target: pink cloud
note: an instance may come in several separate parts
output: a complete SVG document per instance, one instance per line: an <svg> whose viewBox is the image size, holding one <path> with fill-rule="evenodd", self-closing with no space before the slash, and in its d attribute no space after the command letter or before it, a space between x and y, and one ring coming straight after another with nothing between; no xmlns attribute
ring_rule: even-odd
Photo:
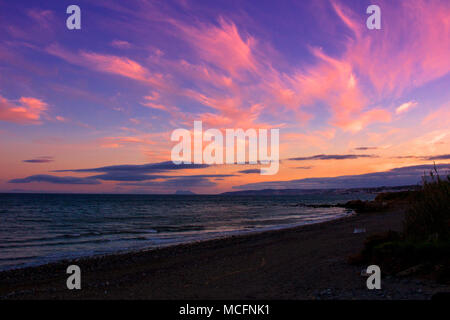
<svg viewBox="0 0 450 320"><path fill-rule="evenodd" d="M246 101L245 95L239 92L235 92L234 95L222 95L209 92L210 96L191 90L186 90L185 95L199 102L216 110L218 113L206 112L202 113L197 116L196 120L202 120L207 125L218 128L234 127L245 128L264 128L273 127L269 124L259 120L262 111L266 109L263 103L257 103L251 104Z"/></svg>
<svg viewBox="0 0 450 320"><path fill-rule="evenodd" d="M142 103L142 105L147 107L149 108L156 109L164 111L168 111L169 109L165 106L164 105L151 102L146 102Z"/></svg>
<svg viewBox="0 0 450 320"><path fill-rule="evenodd" d="M446 74L450 69L450 63L447 55L449 51L449 5L443 1L436 1L429 5L421 0L399 3L381 2L383 16L382 31L369 31L361 20L364 15L357 14L342 2L332 1L334 12L343 24L351 31L351 35L342 41L340 54L332 55L319 48L310 47L315 62L306 66L299 62L300 67L293 65L289 70L279 71L273 61L281 57L273 48L240 29L230 20L220 17L216 23L194 22L189 24L157 12L158 17L175 27L175 36L189 44L195 55L188 55L183 60L171 60L162 55L151 56L146 62L172 73L169 78L179 83L168 86L163 75L152 73L143 65L129 58L82 51L77 55L73 55L55 45L50 46L47 51L70 62L102 72L119 75L158 86L158 91L146 97L145 106L171 112L183 121L189 120L194 116L216 126L233 123L251 126L263 125L258 117L265 115L276 121L286 116L290 121L297 120L303 124L311 118L318 103L325 106L331 115L327 123L348 132L357 132L375 122L389 122L393 116L379 102ZM174 93L194 100L212 109L196 115L182 114L173 106L176 102L172 100ZM186 79L193 85L186 89L183 84ZM116 46L128 45L115 39ZM251 107L255 105L259 106L257 112ZM395 19L400 13L404 19Z"/></svg>
<svg viewBox="0 0 450 320"><path fill-rule="evenodd" d="M36 22L36 26L50 30L54 24L54 14L52 11L48 10L41 10L34 8L36 9L31 9L27 11L27 15Z"/></svg>
<svg viewBox="0 0 450 320"><path fill-rule="evenodd" d="M268 79L265 85L270 93L272 92L276 102L280 105L292 110L296 110L308 108L319 101L325 102L327 106L331 109L333 116L331 123L345 130L355 131L357 127L361 130L364 126L353 126L350 130L348 124L359 117L365 117L359 123L365 126L372 121L377 121L379 117L367 117L362 110L368 105L368 100L360 88L358 79L355 75L352 65L346 61L333 58L327 55L319 49L311 47L311 51L317 59L317 63L309 67L302 71L296 69L292 75L278 73L275 71L269 74Z"/></svg>
<svg viewBox="0 0 450 320"><path fill-rule="evenodd" d="M66 122L69 120L65 118L66 117L60 116L59 115L55 117L56 120L62 122Z"/></svg>
<svg viewBox="0 0 450 320"><path fill-rule="evenodd" d="M360 18L354 16L343 6L333 3L338 15L342 20L354 33L355 37L348 40L346 53L343 59L351 63L358 72L368 77L378 94L393 94L397 96L408 89L419 86L429 81L441 77L450 71L450 59L447 58L450 51L450 23L448 18L450 14L450 6L448 1L435 1L431 2L420 0L403 2L381 1L380 6L383 14L381 30L373 31L366 29L364 23L360 23Z"/></svg>
<svg viewBox="0 0 450 320"><path fill-rule="evenodd" d="M252 52L252 48L255 42L253 37L248 36L244 39L239 32L235 24L226 20L223 18L219 18L219 26L208 24L200 24L197 26L188 25L174 20L170 20L175 26L181 30L184 38L193 46L200 58L209 63L210 63L236 77L241 71L256 71L256 62Z"/></svg>
<svg viewBox="0 0 450 320"><path fill-rule="evenodd" d="M120 75L128 78L158 86L162 86L163 76L159 74L152 73L146 68L137 62L128 58L119 56L99 54L97 53L81 51L76 54L62 48L55 44L53 44L46 48L47 52L71 63L92 69L102 72Z"/></svg>
<svg viewBox="0 0 450 320"><path fill-rule="evenodd" d="M138 63L132 60L127 58L109 55L103 55L94 53L82 52L80 56L94 68L100 71L110 73L117 74L133 79L142 81L146 81L150 80L148 71Z"/></svg>
<svg viewBox="0 0 450 320"><path fill-rule="evenodd" d="M332 57L317 48L311 48L312 52L318 59L316 64L308 67L301 71L295 70L289 74L283 74L273 70L264 73L267 79L267 87L280 104L292 109L296 109L310 105L322 100L331 108L333 116L331 123L346 131L357 132L373 122L388 122L392 118L388 110L376 109L370 110L377 100L400 95L404 92L447 74L450 70L450 60L447 55L450 50L450 7L448 2L438 1L431 3L418 0L398 3L382 2L383 22L381 31L371 31L366 28L360 17L340 2L332 2L336 14L352 32L352 36L345 41L343 54L338 58ZM404 105L395 112L399 113L404 112L416 104L411 103ZM398 14L404 18L398 19Z"/></svg>
<svg viewBox="0 0 450 320"><path fill-rule="evenodd" d="M192 80L194 80L198 83L202 83L211 85L222 88L228 89L232 88L234 84L233 77L219 70L215 70L203 64L199 65L192 64L185 60L178 61L174 62L165 60L167 61L163 62L167 65L172 65L173 71L181 75L188 77Z"/></svg>
<svg viewBox="0 0 450 320"><path fill-rule="evenodd" d="M178 79L181 75L195 84L195 88L178 90L185 96L214 109L198 115L204 122L217 126L226 126L232 123L252 126L261 125L259 118L263 114L273 116L274 120L289 114L290 120L297 119L303 123L311 119L311 108L322 102L331 113L329 124L343 130L355 133L376 122L389 122L392 118L391 113L377 102L392 96L398 96L403 92L448 73L450 63L446 55L449 51L449 40L448 4L438 0L424 10L425 1L419 0L402 3L381 2L384 23L381 31L369 31L361 20L361 15L354 12L342 2L333 1L332 6L337 16L352 33L342 43L340 55L332 56L320 48L310 47L311 53L316 59L315 63L300 68L294 65L287 71L277 70L273 61L281 56L272 48L241 30L231 21L221 17L216 24L198 22L187 24L169 17L165 20L176 27L178 37L190 45L196 55L191 60L198 58L197 65L185 60L173 61L158 58L153 62L163 64L176 74ZM159 96L148 106L160 108L167 104L158 102ZM251 110L251 105L259 105L260 109L256 112ZM400 13L405 19L394 19ZM427 11L422 17L421 11Z"/></svg>
<svg viewBox="0 0 450 320"><path fill-rule="evenodd" d="M344 129L345 130L353 132L357 132L361 130L365 127L374 122L391 122L391 115L388 111L381 109L374 109L358 114L356 118L347 117L337 121L336 125Z"/></svg>
<svg viewBox="0 0 450 320"><path fill-rule="evenodd" d="M416 106L417 104L418 103L414 101L410 101L405 103L404 103L397 107L395 111L397 113L395 114L400 114L406 112L410 109Z"/></svg>
<svg viewBox="0 0 450 320"><path fill-rule="evenodd" d="M47 109L47 104L39 99L30 97L21 97L18 102L14 102L5 98L0 95L0 120L5 121L22 124L39 124L41 123L40 119L42 115Z"/></svg>

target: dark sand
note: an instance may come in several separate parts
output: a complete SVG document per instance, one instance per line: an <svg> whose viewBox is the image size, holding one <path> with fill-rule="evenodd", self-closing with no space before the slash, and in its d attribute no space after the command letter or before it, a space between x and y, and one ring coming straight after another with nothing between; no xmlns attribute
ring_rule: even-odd
<svg viewBox="0 0 450 320"><path fill-rule="evenodd" d="M11 299L429 299L435 292L450 291L449 287L418 279L403 279L389 276L382 279L382 290L367 290L365 277L361 276L362 267L348 265L347 257L361 250L364 240L369 234L389 230L402 230L403 211L399 209L383 213L367 213L319 224L210 241L149 251L90 258L51 264L45 266L0 272L0 297ZM66 267L71 264L80 265L82 272L82 290L68 290L66 286ZM354 227L366 229L366 233L353 234Z"/></svg>

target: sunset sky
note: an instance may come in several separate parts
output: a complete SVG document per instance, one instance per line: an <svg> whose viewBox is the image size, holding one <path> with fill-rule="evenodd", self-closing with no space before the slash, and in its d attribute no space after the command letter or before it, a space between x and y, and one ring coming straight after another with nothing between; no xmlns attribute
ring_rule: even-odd
<svg viewBox="0 0 450 320"><path fill-rule="evenodd" d="M178 190L190 190L197 193L216 193L240 189L347 187L413 184L434 161L444 171L450 168L450 4L447 0L369 1L360 0L260 1L129 0L61 1L0 1L0 192L57 192L172 193ZM280 129L280 171L274 176L259 175L260 165L175 165L170 162L171 149L176 143L170 140L171 132L178 128L192 129L195 120L202 120L204 128ZM81 30L68 30L66 9L71 3L81 7ZM368 30L366 9L372 3L381 7L381 30Z"/></svg>

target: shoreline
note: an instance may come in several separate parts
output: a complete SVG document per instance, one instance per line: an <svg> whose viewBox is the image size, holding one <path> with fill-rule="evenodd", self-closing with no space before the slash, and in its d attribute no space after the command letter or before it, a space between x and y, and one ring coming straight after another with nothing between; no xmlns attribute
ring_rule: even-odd
<svg viewBox="0 0 450 320"><path fill-rule="evenodd" d="M164 247L61 261L44 265L10 270L0 272L0 299L428 299L435 293L450 288L421 280L409 279L383 278L383 290L370 291L365 286L365 278L361 277L361 267L349 265L346 261L349 255L357 253L362 247L364 240L371 233L390 230L400 230L403 217L403 209L393 209L386 212L354 214L329 221L275 230L263 231ZM66 286L66 267L71 264L78 264L82 271L82 290L68 290ZM353 233L355 227L364 227L367 233Z"/></svg>
<svg viewBox="0 0 450 320"><path fill-rule="evenodd" d="M0 269L0 280L2 273L17 272L30 270L39 268L54 267L54 265L65 264L72 264L76 262L81 262L90 260L107 259L112 257L138 254L169 249L175 249L178 247L194 246L208 242L212 242L242 237L251 236L273 232L295 229L313 225L323 224L348 218L357 214L354 210L336 218L317 222L292 224L288 225L281 225L264 228L243 231L237 230L226 233L209 238L199 239L163 245L152 247L147 247L136 249L125 249L114 252L102 253L87 255L83 255L59 259L52 261L21 266L5 269Z"/></svg>
<svg viewBox="0 0 450 320"><path fill-rule="evenodd" d="M130 254L136 254L140 252L144 252L169 248L187 245L193 245L204 242L224 239L228 238L252 235L256 234L302 227L305 226L324 223L346 218L356 214L355 210L346 208L340 205L326 205L325 208L332 207L340 207L349 211L344 211L335 218L333 219L327 219L316 222L300 222L291 224L281 225L251 229L234 230L232 231L218 232L210 236L203 235L195 236L191 236L189 240L182 240L160 245L131 249L120 249L116 251L90 254L82 254L60 258L48 259L48 261L38 262L38 261L16 266L8 267L4 269L0 268L0 273L31 268L36 268L52 264L57 264L72 261L87 260L101 258L112 256ZM305 205L305 207L314 207L309 205Z"/></svg>

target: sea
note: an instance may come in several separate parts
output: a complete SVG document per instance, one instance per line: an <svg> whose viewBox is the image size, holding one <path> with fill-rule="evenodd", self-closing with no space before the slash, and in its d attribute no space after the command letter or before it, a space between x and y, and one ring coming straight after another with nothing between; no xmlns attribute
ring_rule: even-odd
<svg viewBox="0 0 450 320"><path fill-rule="evenodd" d="M333 204L354 199L372 200L375 195L367 193L356 194L332 194L257 196L231 195L115 195L83 194L0 194L0 270L5 270L39 265L66 259L150 249L248 233L292 227L332 220L352 214L350 210L336 207L324 208L313 208L304 205L317 204Z"/></svg>

